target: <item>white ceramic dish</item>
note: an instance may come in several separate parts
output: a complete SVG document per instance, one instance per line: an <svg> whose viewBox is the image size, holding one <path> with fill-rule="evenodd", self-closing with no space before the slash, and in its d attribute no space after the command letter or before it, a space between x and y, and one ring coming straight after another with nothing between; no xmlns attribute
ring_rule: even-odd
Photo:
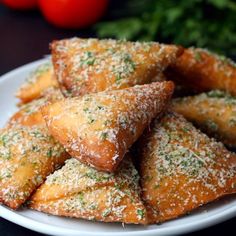
<svg viewBox="0 0 236 236"><path fill-rule="evenodd" d="M185 233L204 228L218 223L228 219L236 215L236 200L235 196L231 196L201 208L189 215L159 225L143 226L127 225L123 226L117 223L106 223L94 222L82 220L51 216L34 211L25 209L18 211L13 211L4 206L0 206L0 216L10 221L27 228L35 231L51 235L60 235L67 236L84 235L88 236L99 235L104 236L108 235L117 236L123 236L164 235L169 235ZM0 127L2 127L9 117L16 109L17 100L14 95L20 84L22 84L26 76L39 65L48 59L43 59L38 61L28 64L12 71L4 75L0 78L0 109L1 113L0 118Z"/></svg>

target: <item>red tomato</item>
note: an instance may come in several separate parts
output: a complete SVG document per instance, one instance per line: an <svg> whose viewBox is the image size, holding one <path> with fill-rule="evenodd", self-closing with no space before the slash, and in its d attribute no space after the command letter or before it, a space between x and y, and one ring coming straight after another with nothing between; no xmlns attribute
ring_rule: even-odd
<svg viewBox="0 0 236 236"><path fill-rule="evenodd" d="M37 0L2 0L1 2L7 6L13 9L24 10L26 10L36 8L37 4Z"/></svg>
<svg viewBox="0 0 236 236"><path fill-rule="evenodd" d="M38 0L39 6L44 16L48 21L56 26L64 28L80 28L88 26L94 23L102 16L105 11L108 4L108 0Z"/></svg>

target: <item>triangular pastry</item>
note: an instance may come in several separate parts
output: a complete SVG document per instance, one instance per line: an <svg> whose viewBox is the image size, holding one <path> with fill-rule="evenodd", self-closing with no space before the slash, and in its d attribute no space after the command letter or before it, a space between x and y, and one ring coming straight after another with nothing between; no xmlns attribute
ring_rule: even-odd
<svg viewBox="0 0 236 236"><path fill-rule="evenodd" d="M37 67L37 69L32 72L28 77L25 83L21 86L17 92L16 96L21 100L21 103L27 103L37 98L40 98L45 90L51 87L57 87L58 85L54 75L53 68L51 62L47 62Z"/></svg>
<svg viewBox="0 0 236 236"><path fill-rule="evenodd" d="M48 176L46 181L36 192L32 197L29 206L33 209L55 215L96 220L106 222L117 222L141 224L145 224L147 221L147 217L146 210L142 202L140 197L139 176L132 163L130 157L127 157L120 165L116 173L109 173L98 171L83 164L74 158L67 160L65 166Z"/></svg>
<svg viewBox="0 0 236 236"><path fill-rule="evenodd" d="M157 77L170 64L175 62L177 57L182 53L182 48L174 45L167 45L154 42L136 42L120 41L108 39L103 40L93 39L88 39L72 38L53 42L51 46L52 48L52 59L55 71L60 87L66 96L79 96L90 93L98 92L106 90L113 90L125 88L140 84L150 83L154 77Z"/></svg>
<svg viewBox="0 0 236 236"><path fill-rule="evenodd" d="M169 220L185 214L198 207L228 194L236 192L236 155L225 149L222 144L212 140L195 128L192 124L188 122L179 114L169 113L160 120L156 119L150 130L141 139L139 143L140 161L140 170L141 184L143 195L143 199L151 213L150 222L154 223Z"/></svg>
<svg viewBox="0 0 236 236"><path fill-rule="evenodd" d="M225 91L231 93L232 95L236 95L236 64L231 60L227 58L213 53L205 49L197 48L189 48L184 50L183 54L177 59L176 63L173 63L167 71L171 74L170 80L174 80L178 83L183 85L188 88L190 88L197 92L204 92L217 89Z"/></svg>
<svg viewBox="0 0 236 236"><path fill-rule="evenodd" d="M68 98L48 105L42 108L42 112L50 132L66 149L72 156L100 170L109 171L114 171L130 147L138 138L154 117L162 112L167 105L173 91L173 82L166 82L160 83L156 82L151 84L137 86L121 90L102 92L95 94L91 94L78 98Z"/></svg>
<svg viewBox="0 0 236 236"><path fill-rule="evenodd" d="M209 135L214 137L228 146L236 147L236 98L229 95L221 91L212 91L207 93L203 93L195 96L191 96L180 98L174 99L172 103L172 109L177 112L181 114L188 120L194 123L198 127Z"/></svg>
<svg viewBox="0 0 236 236"><path fill-rule="evenodd" d="M25 127L16 125L16 126L3 129L0 132L0 202L1 202L14 209L18 208L22 204L26 201L34 190L43 182L45 178L57 168L64 163L65 159L68 158L68 154L66 154L62 146L49 135L45 126L39 126Z"/></svg>

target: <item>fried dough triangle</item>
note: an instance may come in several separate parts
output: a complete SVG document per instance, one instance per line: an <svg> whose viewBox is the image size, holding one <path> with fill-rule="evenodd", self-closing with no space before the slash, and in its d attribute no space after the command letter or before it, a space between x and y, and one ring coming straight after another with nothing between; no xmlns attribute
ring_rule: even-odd
<svg viewBox="0 0 236 236"><path fill-rule="evenodd" d="M44 91L49 88L52 87L58 87L58 84L54 74L53 69L51 62L48 62L41 65L34 71L30 74L26 81L20 88L17 92L16 96L21 100L21 103L27 103L35 99L42 97Z"/></svg>
<svg viewBox="0 0 236 236"><path fill-rule="evenodd" d="M52 57L54 68L60 87L66 96L79 96L90 93L98 92L106 90L113 90L125 88L140 84L150 83L154 77L156 77L170 64L175 62L177 57L182 53L182 48L174 45L166 45L153 42L136 42L120 41L108 39L104 40L72 38L53 42L51 46L52 48Z"/></svg>
<svg viewBox="0 0 236 236"><path fill-rule="evenodd" d="M66 164L59 170L50 175L45 182L36 192L32 197L30 203L30 208L47 213L55 215L80 218L91 220L95 220L107 222L119 222L141 224L145 224L147 220L146 210L141 200L140 196L139 177L137 172L134 167L130 157L127 157L120 165L116 173L109 173L98 171L81 163L81 162L73 158L66 161Z"/></svg>
<svg viewBox="0 0 236 236"><path fill-rule="evenodd" d="M188 122L180 115L170 113L160 120L155 120L152 129L143 136L139 143L140 155L140 169L141 185L143 193L143 199L152 213L152 217L151 222L160 222L175 218L188 212L202 205L212 201L227 194L235 193L236 189L236 155L225 149L221 143L217 143L195 128L192 124Z"/></svg>
<svg viewBox="0 0 236 236"><path fill-rule="evenodd" d="M18 126L2 129L0 132L0 202L5 204L14 209L18 208L22 204L26 201L34 190L43 182L47 175L53 172L58 167L63 164L66 158L68 158L68 154L65 153L64 148L49 135L45 125L43 126L36 126L28 127Z"/></svg>
<svg viewBox="0 0 236 236"><path fill-rule="evenodd" d="M173 63L167 71L171 80L174 80L185 87L191 89L196 92L206 92L212 90L222 90L228 92L233 95L236 95L236 64L231 60L223 56L220 56L209 51L204 49L198 48L189 48L184 50L183 54L177 59L176 63Z"/></svg>
<svg viewBox="0 0 236 236"><path fill-rule="evenodd" d="M42 112L50 132L66 149L73 157L77 158L83 162L89 164L97 169L111 172L115 170L129 148L138 138L142 133L146 126L148 126L152 119L164 110L170 98L173 91L173 82L166 82L160 83L156 82L148 85L142 85L120 90L109 91L86 95L80 98L70 98L51 104L42 108Z"/></svg>
<svg viewBox="0 0 236 236"><path fill-rule="evenodd" d="M172 103L172 109L177 112L181 114L188 120L195 124L202 130L211 136L214 137L228 146L232 147L236 147L236 98L224 93L225 92L219 91L213 91L197 95L174 99Z"/></svg>

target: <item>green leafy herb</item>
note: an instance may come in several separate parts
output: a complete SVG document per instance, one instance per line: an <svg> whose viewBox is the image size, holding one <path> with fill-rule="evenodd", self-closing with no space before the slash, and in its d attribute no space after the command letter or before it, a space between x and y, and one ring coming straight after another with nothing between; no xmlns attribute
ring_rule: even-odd
<svg viewBox="0 0 236 236"><path fill-rule="evenodd" d="M102 132L100 136L102 140L106 140L108 136L108 133L106 132Z"/></svg>
<svg viewBox="0 0 236 236"><path fill-rule="evenodd" d="M88 116L88 123L91 124L96 120L91 116Z"/></svg>
<svg viewBox="0 0 236 236"><path fill-rule="evenodd" d="M94 65L95 59L95 57L93 53L89 51L86 51L81 59L80 64L81 66L86 65L90 65L88 66L93 65Z"/></svg>
<svg viewBox="0 0 236 236"><path fill-rule="evenodd" d="M194 55L196 61L200 62L202 60L200 52L196 51Z"/></svg>
<svg viewBox="0 0 236 236"><path fill-rule="evenodd" d="M209 129L213 131L217 131L218 127L218 125L213 121L209 119L209 120L206 121L206 125Z"/></svg>
<svg viewBox="0 0 236 236"><path fill-rule="evenodd" d="M53 150L50 148L47 152L47 157L52 157Z"/></svg>
<svg viewBox="0 0 236 236"><path fill-rule="evenodd" d="M144 217L144 211L141 209L137 209L137 214L140 219L143 219Z"/></svg>
<svg viewBox="0 0 236 236"><path fill-rule="evenodd" d="M82 110L86 113L89 111L89 108L87 107Z"/></svg>
<svg viewBox="0 0 236 236"><path fill-rule="evenodd" d="M108 216L111 212L111 211L112 210L108 209L102 212L102 216L104 217Z"/></svg>
<svg viewBox="0 0 236 236"><path fill-rule="evenodd" d="M116 76L116 80L115 80L117 84L121 84L120 83L122 79L121 73L118 73Z"/></svg>
<svg viewBox="0 0 236 236"><path fill-rule="evenodd" d="M84 207L86 203L85 204L84 198L84 194L83 193L79 193L78 197L80 202L83 207Z"/></svg>
<svg viewBox="0 0 236 236"><path fill-rule="evenodd" d="M183 0L179 0L178 3L174 0L126 0L124 4L119 9L119 11L114 10L109 14L116 15L117 20L99 23L95 26L98 36L103 37L113 37L118 39L137 40L143 40L147 41L154 40L177 43L187 47L189 46L206 47L217 52L232 54L236 54L236 2L232 0L193 0L189 1Z"/></svg>
<svg viewBox="0 0 236 236"><path fill-rule="evenodd" d="M109 175L105 176L107 175L102 176L97 174L95 171L93 171L86 173L85 176L91 179L97 181L95 182L99 182L108 181L109 180L111 176Z"/></svg>
<svg viewBox="0 0 236 236"><path fill-rule="evenodd" d="M7 143L7 142L9 138L7 134L4 135L0 137L0 141L1 141L4 147L6 147Z"/></svg>
<svg viewBox="0 0 236 236"><path fill-rule="evenodd" d="M40 150L39 146L35 145L37 146L33 145L32 147L32 151L35 152L39 152Z"/></svg>
<svg viewBox="0 0 236 236"><path fill-rule="evenodd" d="M222 98L227 96L227 94L223 91L217 90L213 90L207 93L208 98L209 97Z"/></svg>
<svg viewBox="0 0 236 236"><path fill-rule="evenodd" d="M104 123L105 126L107 126L111 124L112 123L111 120L105 120Z"/></svg>

